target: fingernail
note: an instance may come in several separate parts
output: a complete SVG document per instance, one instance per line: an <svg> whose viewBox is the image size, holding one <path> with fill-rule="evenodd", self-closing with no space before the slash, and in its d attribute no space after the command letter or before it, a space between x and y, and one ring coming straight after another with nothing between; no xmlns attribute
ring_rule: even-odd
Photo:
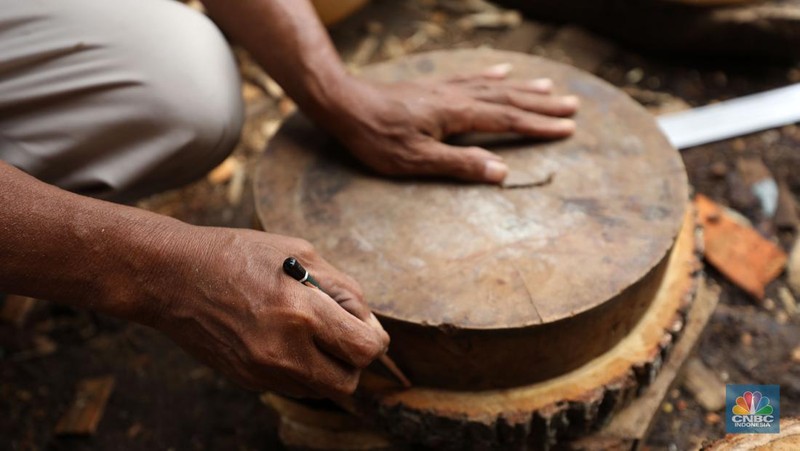
<svg viewBox="0 0 800 451"><path fill-rule="evenodd" d="M484 73L485 76L493 77L497 77L499 78L507 76L511 71L513 69L513 65L509 63L502 63L489 67Z"/></svg>
<svg viewBox="0 0 800 451"><path fill-rule="evenodd" d="M553 88L553 81L548 78L544 78L540 79L534 79L529 81L528 84L531 88L539 90L549 90Z"/></svg>
<svg viewBox="0 0 800 451"><path fill-rule="evenodd" d="M490 160L485 163L484 175L484 179L488 181L498 183L503 181L508 173L508 169L507 165L501 162L497 161Z"/></svg>
<svg viewBox="0 0 800 451"><path fill-rule="evenodd" d="M576 124L574 120L570 119L560 119L557 123L559 128L565 132L574 132L576 128Z"/></svg>
<svg viewBox="0 0 800 451"><path fill-rule="evenodd" d="M567 96L562 99L562 100L565 105L570 107L577 108L580 104L580 99L576 96Z"/></svg>

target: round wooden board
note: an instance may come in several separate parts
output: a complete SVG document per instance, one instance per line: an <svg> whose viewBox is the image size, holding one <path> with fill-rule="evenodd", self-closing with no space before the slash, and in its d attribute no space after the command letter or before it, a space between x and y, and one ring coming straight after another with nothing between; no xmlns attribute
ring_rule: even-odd
<svg viewBox="0 0 800 451"><path fill-rule="evenodd" d="M552 182L543 186L515 189L441 181L387 180L367 172L300 115L286 121L259 162L256 175L257 212L266 231L308 238L325 258L360 280L368 301L394 339L391 354L414 383L438 387L476 389L520 386L567 372L607 351L629 332L648 305L647 279L659 277L682 221L688 192L686 173L680 157L645 110L614 87L575 68L523 54L485 50L461 50L416 55L370 67L364 75L386 82L424 77L445 77L474 72L499 63L513 63L512 77L524 79L546 76L555 80L557 92L578 94L583 101L574 138L549 143L515 139L485 144L502 155L514 170L532 173L552 172Z"/></svg>
<svg viewBox="0 0 800 451"><path fill-rule="evenodd" d="M684 329L686 315L696 295L701 270L700 239L693 212L686 214L679 238L668 260L666 270L659 279L652 282L656 288L652 303L630 334L606 353L567 374L537 384L504 390L477 391L459 391L424 388L399 389L393 380L372 372L364 373L359 391L361 413L364 418L376 418L381 428L404 442L419 443L439 449L547 449L564 439L580 437L599 428L615 413L623 408L656 378L662 364Z"/></svg>

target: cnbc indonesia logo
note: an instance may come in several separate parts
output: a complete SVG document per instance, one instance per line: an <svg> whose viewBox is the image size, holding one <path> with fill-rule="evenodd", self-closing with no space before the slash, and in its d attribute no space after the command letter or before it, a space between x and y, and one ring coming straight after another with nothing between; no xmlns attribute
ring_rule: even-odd
<svg viewBox="0 0 800 451"><path fill-rule="evenodd" d="M778 409L779 393L779 386L744 386L728 385L727 390L728 412L727 433L775 433L779 432L779 413ZM749 387L737 390L732 387ZM737 392L741 396L736 396Z"/></svg>
<svg viewBox="0 0 800 451"><path fill-rule="evenodd" d="M770 423L774 421L773 412L773 408L770 404L770 399L758 391L753 392L747 391L741 396L736 399L736 404L731 411L734 415L732 419L735 422L741 422ZM760 427L760 424L755 425Z"/></svg>

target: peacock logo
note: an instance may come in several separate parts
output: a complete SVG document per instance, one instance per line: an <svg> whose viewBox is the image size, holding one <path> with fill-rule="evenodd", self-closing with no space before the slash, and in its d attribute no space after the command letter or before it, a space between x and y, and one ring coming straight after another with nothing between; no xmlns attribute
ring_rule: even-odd
<svg viewBox="0 0 800 451"><path fill-rule="evenodd" d="M741 396L737 397L735 406L733 407L732 412L735 415L762 415L764 416L773 414L773 408L770 404L770 399L762 394L760 391L750 392L752 391L745 391Z"/></svg>
<svg viewBox="0 0 800 451"><path fill-rule="evenodd" d="M734 384L727 384L726 389L726 432L731 433L780 433L780 385Z"/></svg>

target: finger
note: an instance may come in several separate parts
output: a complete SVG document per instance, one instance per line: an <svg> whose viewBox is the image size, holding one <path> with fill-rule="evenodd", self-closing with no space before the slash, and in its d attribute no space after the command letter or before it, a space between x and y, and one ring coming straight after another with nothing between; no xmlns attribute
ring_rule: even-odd
<svg viewBox="0 0 800 451"><path fill-rule="evenodd" d="M421 148L417 149L418 160L413 169L415 175L428 175L445 176L468 181L491 183L500 183L508 173L508 168L499 156L479 147L459 147L445 144L433 139L427 139L419 144Z"/></svg>
<svg viewBox="0 0 800 451"><path fill-rule="evenodd" d="M324 292L330 296L345 310L367 324L378 332L388 348L389 336L371 310L364 299L363 291L359 283L353 278L339 271L326 261L320 257L311 270L315 274L319 274L318 280Z"/></svg>
<svg viewBox="0 0 800 451"><path fill-rule="evenodd" d="M266 369L246 360L239 353L231 352L230 356L233 361L226 364L212 365L230 379L235 381L244 388L254 391L263 391L267 390L279 392L285 395L300 398L314 398L320 396L317 391L287 376L275 371L270 367Z"/></svg>
<svg viewBox="0 0 800 451"><path fill-rule="evenodd" d="M371 311L364 301L363 291L359 283L354 279L348 275L338 270L329 263L320 257L313 265L309 265L309 271L314 274L320 284L321 289L352 314L363 321L368 319Z"/></svg>
<svg viewBox="0 0 800 451"><path fill-rule="evenodd" d="M349 365L359 368L363 368L385 352L388 345L388 335L381 327L380 331L346 311L331 298L318 290L309 290L309 294L314 297L310 303L314 311L315 317L321 319L317 326L314 335L317 346Z"/></svg>
<svg viewBox="0 0 800 451"><path fill-rule="evenodd" d="M483 88L470 90L472 97L486 102L508 105L524 110L545 115L561 117L571 116L575 114L579 106L579 99L575 96L554 96L525 92L517 92L502 86L491 86Z"/></svg>
<svg viewBox="0 0 800 451"><path fill-rule="evenodd" d="M325 349L318 347L315 355L309 357L308 366L310 372L304 379L309 388L313 389L318 395L335 400L351 395L357 387L360 376L360 369L344 363L334 356L330 355Z"/></svg>
<svg viewBox="0 0 800 451"><path fill-rule="evenodd" d="M461 120L453 120L449 122L448 134L479 131L480 132L503 133L510 132L547 139L553 139L567 137L575 132L575 122L570 119L550 117L527 111L508 105L503 105L487 102L477 101L466 108L451 111L452 118Z"/></svg>

